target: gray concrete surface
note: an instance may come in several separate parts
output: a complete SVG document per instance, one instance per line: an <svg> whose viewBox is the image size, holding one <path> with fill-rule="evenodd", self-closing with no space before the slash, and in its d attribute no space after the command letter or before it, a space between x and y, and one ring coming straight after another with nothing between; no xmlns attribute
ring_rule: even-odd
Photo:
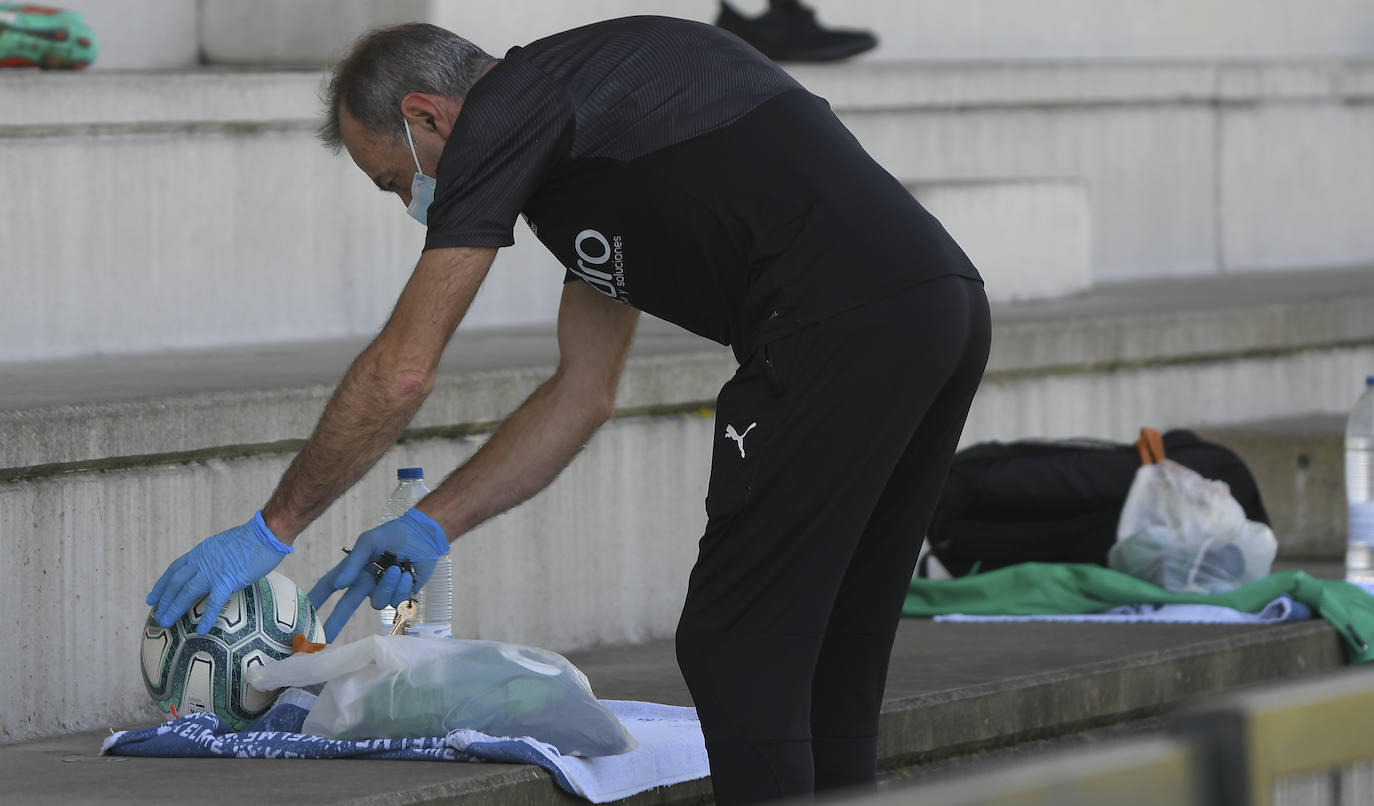
<svg viewBox="0 0 1374 806"><path fill-rule="evenodd" d="M994 348L987 367L990 377L1128 369L1145 364L1166 364L1242 358L1298 350L1322 350L1374 341L1374 320L1366 314L1374 302L1374 266L1248 275L1159 279L1098 285L1087 292L1063 298L1021 302L996 308Z"/></svg>
<svg viewBox="0 0 1374 806"><path fill-rule="evenodd" d="M0 364L0 480L17 477L16 469L99 461L120 457L146 457L161 454L238 446L230 452L243 456L243 446L259 446L308 436L338 382L367 340L286 343L248 348L222 348ZM412 431L459 425L488 424L505 416L551 373L558 359L553 327L537 326L459 332L444 355L439 384L411 423ZM735 368L728 350L661 321L647 318L638 331L617 401L628 408L709 402Z"/></svg>
<svg viewBox="0 0 1374 806"><path fill-rule="evenodd" d="M1261 627L1193 625L947 624L911 619L901 625L889 676L879 749L885 768L930 762L1150 716L1189 700L1234 687L1331 671L1342 666L1341 649L1334 631L1320 621ZM558 792L544 771L524 766L471 764L118 758L97 756L103 730L0 746L0 795L7 804L289 803L294 804L567 804L577 801ZM569 652L602 697L691 704L674 660L671 641ZM637 805L702 802L709 792L707 781L699 781L639 795L629 801Z"/></svg>
<svg viewBox="0 0 1374 806"><path fill-rule="evenodd" d="M0 475L34 467L229 446L258 445L307 436L334 385L366 341L342 340L0 364ZM1133 371L1151 367L1173 368L1299 355L1305 365L1319 365L1322 356L1353 353L1357 362L1374 344L1374 268L1266 274L1248 277L1184 278L1104 285L1068 298L994 305L995 336L984 387L1004 387L1023 379ZM505 416L552 368L558 358L551 327L532 326L461 331L445 354L440 385L412 424L417 429L489 422ZM621 408L679 407L711 401L734 367L729 350L648 317L640 327L618 400ZM1308 387L1299 391L1311 401L1309 411L1344 410L1326 399L1333 393ZM1182 398L1190 389L1161 390L1157 398ZM1357 394L1364 374L1351 372L1347 386ZM1281 401L1289 389L1267 389L1264 398ZM1222 422L1235 423L1256 418L1220 413ZM1097 426L1076 417L1083 434Z"/></svg>

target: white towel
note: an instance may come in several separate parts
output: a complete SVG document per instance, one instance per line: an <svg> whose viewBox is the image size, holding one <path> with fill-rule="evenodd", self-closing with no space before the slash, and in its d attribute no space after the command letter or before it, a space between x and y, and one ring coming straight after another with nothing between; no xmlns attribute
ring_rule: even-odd
<svg viewBox="0 0 1374 806"><path fill-rule="evenodd" d="M632 701L601 700L639 743L636 750L621 755L592 758L565 756L550 746L529 738L509 738L493 737L471 730L457 730L448 735L447 742L453 749L489 760L539 764L550 771L559 786L598 804L613 801L650 789L702 778L710 774L702 732L694 709Z"/></svg>

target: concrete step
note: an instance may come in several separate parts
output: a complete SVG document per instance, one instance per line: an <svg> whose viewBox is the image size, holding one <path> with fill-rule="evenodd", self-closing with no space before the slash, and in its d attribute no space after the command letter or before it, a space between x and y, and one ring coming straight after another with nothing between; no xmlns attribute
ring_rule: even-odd
<svg viewBox="0 0 1374 806"><path fill-rule="evenodd" d="M864 62L791 68L801 83L824 97L879 161L941 213L987 267L993 299L1066 294L1092 283L1231 272L1293 271L1374 263L1374 233L1360 212L1374 191L1374 62L1296 63L1035 63L963 64ZM381 325L416 257L424 233L344 158L331 155L314 142L321 72L211 71L45 75L20 71L0 82L0 177L27 191L0 200L0 242L6 243L7 293L0 296L0 362L366 337ZM464 327L479 329L552 322L563 274L521 223L515 247L504 251ZM193 166L194 178L152 183L143 178Z"/></svg>
<svg viewBox="0 0 1374 806"><path fill-rule="evenodd" d="M86 616L39 626L23 619L0 624L0 644L16 648L0 662L13 685L0 689L0 743L151 717L135 660L145 594L165 564L208 534L244 521L263 502L310 430L360 341L24 363L0 367L0 563L19 572L0 592L0 609L19 613L35 599L60 600ZM994 350L964 440L1086 436L1131 441L1141 425L1202 427L1346 410L1374 361L1374 273L1344 271L1103 286L1070 299L996 305ZM673 631L704 517L701 507L715 430L709 411L715 394L735 366L728 352L653 321L645 323L622 383L619 413L546 493L465 537L453 548L456 627L459 634L568 650L665 638ZM556 359L549 327L462 334L451 344L438 387L395 449L306 533L281 570L306 589L338 559L338 549L374 523L397 466L420 465L438 478L471 454L498 421L548 375ZM364 614L342 636L349 641L372 629Z"/></svg>
<svg viewBox="0 0 1374 806"><path fill-rule="evenodd" d="M925 765L1117 723L1151 718L1193 699L1241 686L1318 674L1342 667L1342 651L1334 630L1321 621L1271 626L1198 625L986 624L946 624L908 619L899 628L880 727L880 766L889 769ZM213 759L147 759L96 756L106 730L0 746L0 791L24 804L137 804L182 802L191 784L202 801L313 804L411 803L416 804L566 804L579 802L555 789L548 775L539 768L507 765L284 760L251 762L251 776L242 765ZM588 675L599 697L691 705L668 640L635 646L609 647L569 653L569 658ZM624 801L635 805L697 803L710 798L708 779L644 793ZM112 723L117 728L142 726L146 721Z"/></svg>
<svg viewBox="0 0 1374 806"><path fill-rule="evenodd" d="M1374 299L1374 269L1358 269L1110 284L1066 298L994 305L994 345L967 438L1013 438L1019 435L1132 437L1141 424L1199 427L1244 423L1306 413L1343 414L1362 388L1374 327L1365 312ZM349 339L0 364L0 478L17 481L79 470L94 462L117 468L122 457L157 457L248 446L269 446L306 436L340 376L366 340ZM437 429L488 425L510 412L557 361L551 326L532 326L458 332L440 367L441 383L413 422L412 438L441 433ZM711 401L735 365L728 350L647 316L640 326L618 405L630 413L687 409ZM1099 394L1063 396L1100 382ZM1018 397L1027 384L1040 384L1034 396ZM1201 377L1216 377L1216 386L1198 386ZM1323 427L1315 420L1300 429Z"/></svg>

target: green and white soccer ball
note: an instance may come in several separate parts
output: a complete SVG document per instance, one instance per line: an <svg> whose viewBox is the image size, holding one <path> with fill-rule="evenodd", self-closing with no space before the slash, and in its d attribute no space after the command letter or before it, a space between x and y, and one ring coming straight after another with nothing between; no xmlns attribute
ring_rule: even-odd
<svg viewBox="0 0 1374 806"><path fill-rule="evenodd" d="M284 575L274 572L230 597L208 635L196 635L196 626L207 604L204 597L168 629L160 627L149 612L141 644L142 675L150 697L166 713L213 712L237 731L269 708L277 693L257 691L244 681L248 668L290 656L294 635L301 634L314 643L324 642L323 626L305 593Z"/></svg>

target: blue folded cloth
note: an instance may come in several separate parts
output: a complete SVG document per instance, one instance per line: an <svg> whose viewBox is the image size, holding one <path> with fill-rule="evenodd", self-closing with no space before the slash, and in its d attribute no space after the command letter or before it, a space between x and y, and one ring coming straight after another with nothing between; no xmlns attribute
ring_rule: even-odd
<svg viewBox="0 0 1374 806"><path fill-rule="evenodd" d="M315 696L295 688L284 691L270 710L237 733L214 714L194 713L148 728L116 732L103 742L101 754L166 757L287 758L334 758L521 763L535 764L549 771L558 787L595 803L605 803L651 789L706 777L710 769L695 709L630 701L601 700L639 743L637 750L621 755L596 758L565 756L552 746L527 737L493 737L475 731L457 730L446 736L402 739L338 740L299 733Z"/></svg>
<svg viewBox="0 0 1374 806"><path fill-rule="evenodd" d="M1276 598L1258 612L1250 613L1227 607L1204 604L1158 604L1148 603L1121 605L1097 613L1010 615L986 614L974 615L955 613L934 616L934 621L963 622L1049 621L1074 622L1155 622L1245 624L1270 624L1311 619L1313 615L1311 608L1285 594Z"/></svg>

